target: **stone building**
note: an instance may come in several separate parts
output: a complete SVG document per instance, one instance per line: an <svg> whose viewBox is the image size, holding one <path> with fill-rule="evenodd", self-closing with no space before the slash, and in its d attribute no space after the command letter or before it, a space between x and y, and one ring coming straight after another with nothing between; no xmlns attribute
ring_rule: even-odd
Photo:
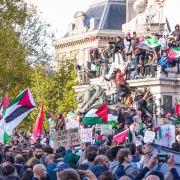
<svg viewBox="0 0 180 180"><path fill-rule="evenodd" d="M75 19L75 23L69 23L69 29L65 36L55 42L54 45L56 52L56 68L58 68L62 62L66 59L77 59L77 63L81 65L85 64L86 61L89 61L89 54L88 50L90 47L95 48L101 48L106 46L107 41L114 41L117 36L124 36L124 33L122 33L122 26L126 21L126 0L95 0L86 12L79 11L75 13L74 17ZM103 41L98 41L86 40L84 39L89 35L93 36L102 40Z"/></svg>

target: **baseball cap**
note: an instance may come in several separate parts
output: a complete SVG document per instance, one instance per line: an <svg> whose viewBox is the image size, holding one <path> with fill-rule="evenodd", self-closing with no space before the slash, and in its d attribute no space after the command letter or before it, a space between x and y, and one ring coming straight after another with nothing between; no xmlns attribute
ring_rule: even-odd
<svg viewBox="0 0 180 180"><path fill-rule="evenodd" d="M64 171L62 170L66 169L70 168L70 166L64 163L63 163L61 164L60 164L58 168L53 169L53 171Z"/></svg>

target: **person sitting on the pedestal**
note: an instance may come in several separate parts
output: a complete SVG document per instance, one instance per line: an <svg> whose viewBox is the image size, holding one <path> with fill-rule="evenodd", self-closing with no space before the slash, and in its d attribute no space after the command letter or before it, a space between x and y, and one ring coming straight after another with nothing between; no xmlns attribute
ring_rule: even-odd
<svg viewBox="0 0 180 180"><path fill-rule="evenodd" d="M126 63L126 68L127 66L126 73L126 79L129 80L130 80L130 76L131 72L135 70L135 65L136 67L135 62L135 61L132 57L132 51L130 51L127 53L128 57L128 61Z"/></svg>
<svg viewBox="0 0 180 180"><path fill-rule="evenodd" d="M140 78L138 77L144 78L144 57L142 54L139 58L139 62L136 70L137 77Z"/></svg>
<svg viewBox="0 0 180 180"><path fill-rule="evenodd" d="M172 33L172 35L178 34L180 37L180 28L178 23L175 27L175 29Z"/></svg>
<svg viewBox="0 0 180 180"><path fill-rule="evenodd" d="M156 77L155 76L155 71L157 71L157 68L160 67L161 67L161 69L167 76L168 74L168 72L164 69L167 68L168 64L168 57L169 59L167 51L165 49L163 52L163 55L162 55L158 64L153 66L152 78Z"/></svg>
<svg viewBox="0 0 180 180"><path fill-rule="evenodd" d="M145 68L145 77L148 78L150 77L150 73L152 72L153 58L153 54L149 54L148 57L148 58L145 62L144 64Z"/></svg>

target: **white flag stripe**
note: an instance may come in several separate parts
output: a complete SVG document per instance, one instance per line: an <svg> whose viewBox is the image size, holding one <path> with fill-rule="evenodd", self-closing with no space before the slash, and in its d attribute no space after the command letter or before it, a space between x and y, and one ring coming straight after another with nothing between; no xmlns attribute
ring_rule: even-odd
<svg viewBox="0 0 180 180"><path fill-rule="evenodd" d="M86 117L98 117L98 114L97 116L96 111L99 109L92 109L90 110L89 110L85 116Z"/></svg>

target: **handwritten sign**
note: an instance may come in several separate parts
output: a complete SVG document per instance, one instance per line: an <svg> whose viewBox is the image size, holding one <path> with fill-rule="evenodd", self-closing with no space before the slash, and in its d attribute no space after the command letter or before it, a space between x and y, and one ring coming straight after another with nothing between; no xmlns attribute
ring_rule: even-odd
<svg viewBox="0 0 180 180"><path fill-rule="evenodd" d="M79 130L79 134L80 136L81 142L91 142L92 140L92 128L87 128L89 129L83 129Z"/></svg>
<svg viewBox="0 0 180 180"><path fill-rule="evenodd" d="M61 130L57 131L53 133L52 134L54 138L54 148L55 152L57 148L58 149L60 146L64 146L66 149L67 150L69 146L69 142L71 141L73 142L73 146L76 146L81 144L79 134L78 128L71 128L73 129Z"/></svg>
<svg viewBox="0 0 180 180"><path fill-rule="evenodd" d="M112 125L101 125L101 134L112 134Z"/></svg>
<svg viewBox="0 0 180 180"><path fill-rule="evenodd" d="M66 129L69 129L79 127L79 121L77 121L77 119L75 117L71 118L73 117L69 117L67 118L66 119Z"/></svg>
<svg viewBox="0 0 180 180"><path fill-rule="evenodd" d="M157 132L157 139L155 140L155 144L157 144L165 147L172 148L172 144L175 142L175 126L171 125L163 125L162 127L161 125L162 138L159 137L159 132Z"/></svg>
<svg viewBox="0 0 180 180"><path fill-rule="evenodd" d="M146 143L150 142L151 144L153 141L155 136L155 132L150 131L146 131L144 138L144 142Z"/></svg>

